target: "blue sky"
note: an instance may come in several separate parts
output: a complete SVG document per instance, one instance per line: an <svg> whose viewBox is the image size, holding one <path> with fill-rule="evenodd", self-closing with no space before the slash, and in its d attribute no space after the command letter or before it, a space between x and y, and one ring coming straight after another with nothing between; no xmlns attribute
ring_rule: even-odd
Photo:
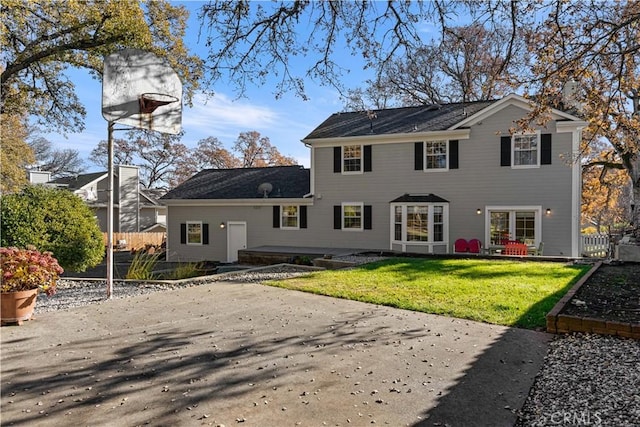
<svg viewBox="0 0 640 427"><path fill-rule="evenodd" d="M305 81L306 89L309 100L305 101L289 93L276 100L273 90L268 83L264 87L249 86L245 96L239 99L233 88L220 85L214 87L216 95L210 99L197 94L191 108L183 107L182 127L185 132L182 142L189 147L195 147L198 141L209 136L218 138L230 150L240 132L255 130L268 137L273 145L283 154L295 158L298 163L308 167L310 162L309 151L300 141L331 114L343 110L343 104L334 88L320 86L310 81ZM91 78L85 70L71 70L69 74L76 85L78 94L87 111L85 131L81 133L64 135L49 133L42 135L53 142L55 148L71 148L79 151L81 157L86 160L87 172L101 169L88 161L89 154L98 142L107 138L107 123L101 114L102 94L101 82ZM183 2L191 11L190 23L187 33L187 44L192 52L205 56L206 52L202 42L198 42L199 23L196 10L204 3L197 1ZM368 76L362 71L360 58L346 57L347 52L335 52L341 65L348 64L353 67L347 77L347 86L353 88L361 85ZM298 75L304 75L304 69L296 69Z"/></svg>

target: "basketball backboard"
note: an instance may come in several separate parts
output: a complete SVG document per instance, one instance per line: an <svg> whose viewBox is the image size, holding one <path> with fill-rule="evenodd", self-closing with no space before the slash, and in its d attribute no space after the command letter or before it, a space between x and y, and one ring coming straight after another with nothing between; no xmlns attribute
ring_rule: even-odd
<svg viewBox="0 0 640 427"><path fill-rule="evenodd" d="M177 74L166 61L152 53L136 49L123 49L106 57L104 63L102 94L102 115L107 121L129 126L172 134L178 134L181 129L182 101L182 84Z"/></svg>

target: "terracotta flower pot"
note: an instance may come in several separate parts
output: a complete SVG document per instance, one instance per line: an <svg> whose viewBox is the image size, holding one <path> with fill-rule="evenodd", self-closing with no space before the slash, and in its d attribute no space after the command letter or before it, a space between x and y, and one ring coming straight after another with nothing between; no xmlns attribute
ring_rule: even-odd
<svg viewBox="0 0 640 427"><path fill-rule="evenodd" d="M38 289L33 289L31 290L2 293L0 295L1 311L0 315L2 325L13 323L20 325L26 320L30 320L33 314L37 299Z"/></svg>

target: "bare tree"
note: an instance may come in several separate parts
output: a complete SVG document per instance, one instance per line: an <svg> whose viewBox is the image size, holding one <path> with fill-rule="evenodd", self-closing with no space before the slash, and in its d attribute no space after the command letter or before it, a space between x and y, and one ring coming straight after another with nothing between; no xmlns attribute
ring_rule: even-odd
<svg viewBox="0 0 640 427"><path fill-rule="evenodd" d="M234 151L238 153L240 158L240 163L242 167L261 167L281 165L296 165L295 159L283 155L278 151L276 147L272 146L268 137L262 137L258 131L249 131L240 133L240 134L234 145Z"/></svg>
<svg viewBox="0 0 640 427"><path fill-rule="evenodd" d="M422 38L421 27L431 26L443 40L464 17L489 33L501 31L505 38L499 49L499 60L491 65L491 75L511 84L514 90L535 98L540 107L519 125L544 122L549 108L558 106L567 83L574 81L578 89L573 95L575 103L583 108L581 113L589 123L592 141L602 138L610 145L610 153L600 162L610 168L620 168L626 171L632 183L635 202L635 225L640 224L640 161L638 136L640 132L640 73L638 69L640 57L640 1L602 3L595 0L568 2L562 0L538 1L513 1L439 0L408 2L397 1L379 2L294 2L282 1L267 3L219 0L210 2L201 9L202 27L211 48L207 62L212 80L216 81L226 74L242 94L249 82L261 84L270 76L279 76L275 95L291 91L306 98L302 76L342 89L341 78L351 64L338 64L334 52L339 48L363 59L365 67L375 71L375 81L381 81L387 68L401 57L412 58L430 42ZM448 60L454 66L447 71L466 85L461 94L476 93L467 68L458 66L461 62ZM294 58L304 56L307 67L300 72L293 67ZM473 52L462 49L460 58L471 61Z"/></svg>
<svg viewBox="0 0 640 427"><path fill-rule="evenodd" d="M78 151L73 149L54 149L52 143L44 137L36 137L29 141L29 145L32 149L35 155L36 166L42 170L50 172L53 179L61 177L78 175L85 170L85 165Z"/></svg>

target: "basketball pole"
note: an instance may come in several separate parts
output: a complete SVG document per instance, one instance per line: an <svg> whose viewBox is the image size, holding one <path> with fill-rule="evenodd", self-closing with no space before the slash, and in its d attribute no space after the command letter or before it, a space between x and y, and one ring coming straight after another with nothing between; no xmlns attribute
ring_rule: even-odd
<svg viewBox="0 0 640 427"><path fill-rule="evenodd" d="M107 242L106 265L107 269L106 273L107 289L107 299L111 299L113 291L113 214L114 206L113 191L114 181L113 158L113 141L114 121L108 121L108 137L107 141L108 147L108 188L107 229Z"/></svg>

